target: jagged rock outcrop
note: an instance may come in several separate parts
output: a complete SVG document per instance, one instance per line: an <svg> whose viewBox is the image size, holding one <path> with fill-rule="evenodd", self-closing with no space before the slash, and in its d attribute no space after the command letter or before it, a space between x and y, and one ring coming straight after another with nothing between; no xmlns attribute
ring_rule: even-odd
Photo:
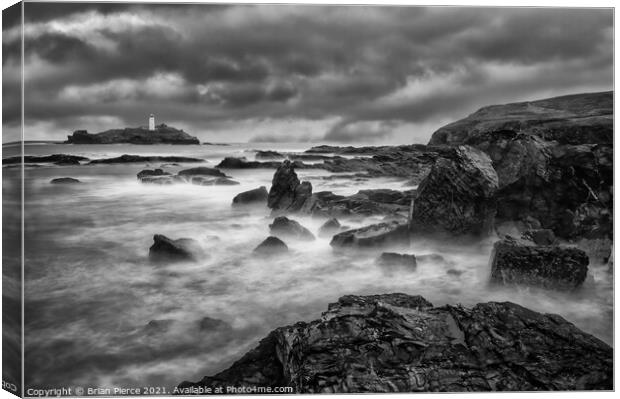
<svg viewBox="0 0 620 399"><path fill-rule="evenodd" d="M496 283L505 284L518 284L540 286L546 288L565 290L571 290L581 286L587 275L589 260L585 252L580 249L569 247L534 245L526 241L508 238L495 242L491 258L491 280Z"/></svg>
<svg viewBox="0 0 620 399"><path fill-rule="evenodd" d="M188 134L181 130L163 124L156 126L153 132L144 127L117 129L113 129L94 134L90 134L85 130L76 130L73 134L68 136L66 144L106 144L119 143L142 144L200 144L199 140L195 137Z"/></svg>
<svg viewBox="0 0 620 399"><path fill-rule="evenodd" d="M310 241L315 240L315 236L306 228L296 221L283 216L279 216L274 219L273 223L269 225L270 233L274 236L284 238L293 238L291 239Z"/></svg>
<svg viewBox="0 0 620 399"><path fill-rule="evenodd" d="M613 92L600 92L564 96L534 101L487 106L464 118L443 127L433 133L429 145L447 144L452 145L466 144L467 140L486 133L507 130L519 132L528 135L535 135L547 141L555 140L563 144L612 143L613 139Z"/></svg>
<svg viewBox="0 0 620 399"><path fill-rule="evenodd" d="M409 231L407 225L396 222L382 223L370 225L358 229L350 230L334 235L330 243L333 248L367 248L386 247L396 245L409 244Z"/></svg>
<svg viewBox="0 0 620 399"><path fill-rule="evenodd" d="M422 297L402 294L368 296L344 296L330 306L320 319L308 323L302 322L274 330L253 349L224 371L196 382L182 382L178 388L178 393L191 393L199 387L292 387L295 393L433 392L488 391L613 390L613 349L598 339L581 331L558 315L537 313L513 303L482 303L470 308L449 305L436 307Z"/></svg>
<svg viewBox="0 0 620 399"><path fill-rule="evenodd" d="M312 185L308 182L300 182L294 168L294 164L288 160L284 160L276 171L272 180L272 185L269 192L267 206L275 212L294 212L299 211L306 201L312 194Z"/></svg>
<svg viewBox="0 0 620 399"><path fill-rule="evenodd" d="M487 154L470 146L458 146L436 161L430 173L422 182L418 188L414 208L413 221L414 231L448 232L452 234L483 235L490 233L492 229L496 207L495 198L499 184L497 174Z"/></svg>
<svg viewBox="0 0 620 399"><path fill-rule="evenodd" d="M325 191L315 193L305 201L301 211L315 216L334 217L359 216L384 215L391 215L400 214L404 216L408 215L411 200L415 195L415 190L400 191L387 189L375 189L373 190L360 190L356 194L348 196L336 195L331 192Z"/></svg>
<svg viewBox="0 0 620 399"><path fill-rule="evenodd" d="M288 252L288 247L283 241L278 238L273 236L269 236L254 249L254 253L260 255L275 255L282 254Z"/></svg>
<svg viewBox="0 0 620 399"><path fill-rule="evenodd" d="M247 205L260 204L266 205L268 194L265 186L261 186L261 187L243 192L238 194L233 198L232 205L235 206Z"/></svg>
<svg viewBox="0 0 620 399"><path fill-rule="evenodd" d="M81 183L80 180L74 178L68 177L63 177L61 178L55 178L50 181L51 184L74 184Z"/></svg>
<svg viewBox="0 0 620 399"><path fill-rule="evenodd" d="M153 238L154 243L149 250L149 259L154 262L194 261L205 255L199 243L195 240L188 238L182 238L174 240L160 234L156 234Z"/></svg>

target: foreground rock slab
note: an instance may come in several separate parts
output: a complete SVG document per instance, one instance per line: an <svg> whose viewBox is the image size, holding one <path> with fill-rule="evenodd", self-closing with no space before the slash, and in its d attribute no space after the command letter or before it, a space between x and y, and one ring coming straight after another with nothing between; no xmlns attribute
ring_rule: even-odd
<svg viewBox="0 0 620 399"><path fill-rule="evenodd" d="M491 258L491 281L503 284L519 284L540 286L546 288L569 290L579 287L583 282L587 275L589 260L585 252L579 249L554 246L542 246L531 244L525 241L508 238L495 243Z"/></svg>
<svg viewBox="0 0 620 399"><path fill-rule="evenodd" d="M283 386L292 387L295 393L320 393L506 391L613 390L613 349L598 339L581 331L558 315L537 313L513 303L483 303L470 308L449 305L436 307L422 297L402 294L387 294L370 296L344 296L330 306L320 319L308 323L302 322L274 330L253 349L224 371L196 382L182 382L177 389L181 393L193 393L200 387L270 387Z"/></svg>

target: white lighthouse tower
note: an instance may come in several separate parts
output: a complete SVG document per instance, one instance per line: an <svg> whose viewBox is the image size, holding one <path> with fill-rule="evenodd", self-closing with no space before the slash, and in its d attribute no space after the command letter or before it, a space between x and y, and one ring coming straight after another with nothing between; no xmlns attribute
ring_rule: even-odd
<svg viewBox="0 0 620 399"><path fill-rule="evenodd" d="M149 131L154 131L155 129L155 119L154 114L150 114L149 119Z"/></svg>

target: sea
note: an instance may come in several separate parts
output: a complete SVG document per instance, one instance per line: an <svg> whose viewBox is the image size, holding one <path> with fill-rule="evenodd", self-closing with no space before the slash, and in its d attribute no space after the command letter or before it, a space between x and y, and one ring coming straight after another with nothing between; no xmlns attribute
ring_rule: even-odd
<svg viewBox="0 0 620 399"><path fill-rule="evenodd" d="M458 304L469 306L488 301L511 301L540 312L557 314L611 345L613 338L613 279L606 264L590 264L587 280L579 291L566 293L534 288L490 286L490 257L495 236L476 243L416 241L398 251L419 255L440 254L447 261L419 264L416 269L387 270L376 264L377 252L342 253L332 250L329 237L318 237L318 228L327 220L298 215L293 217L317 236L312 242L287 242L291 251L285 255L266 259L254 256L253 249L269 235L270 213L266 207L240 208L231 206L232 198L238 193L261 186L270 187L274 169L222 170L241 184L236 186L152 185L139 183L135 174L144 169L161 167L172 172L195 166L214 166L227 156L253 158L256 150L302 152L311 146L306 143L249 143L221 145L76 145L42 143L25 145L25 155L74 154L93 159L115 157L124 154L185 156L206 159L205 163L176 165L156 163L79 165L74 166L32 165L24 168L25 388L49 388L71 386L107 388L159 387L168 393L183 380L194 381L227 368L276 327L319 318L328 305L346 294L364 295L400 292L424 297L435 305ZM300 179L310 181L315 191L327 190L347 196L363 189L387 188L405 191L405 179L391 178L356 179L318 169L297 170ZM152 264L147 257L155 233L174 238L193 238L203 246L206 255L197 262ZM3 212L11 230L19 230L19 199L10 196L20 178L20 167L3 167ZM378 216L340 222L352 228L382 221ZM83 184L53 185L49 180L59 177L77 177ZM4 145L3 157L19 155L19 146Z"/></svg>

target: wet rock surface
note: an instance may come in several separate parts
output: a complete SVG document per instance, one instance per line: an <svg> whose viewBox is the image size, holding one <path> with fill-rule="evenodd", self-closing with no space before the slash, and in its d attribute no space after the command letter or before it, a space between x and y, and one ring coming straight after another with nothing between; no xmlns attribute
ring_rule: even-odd
<svg viewBox="0 0 620 399"><path fill-rule="evenodd" d="M333 248L371 248L384 247L399 244L409 244L409 231L407 225L396 222L389 223L382 223L370 225L362 228L347 231L334 235L330 243Z"/></svg>
<svg viewBox="0 0 620 399"><path fill-rule="evenodd" d="M182 238L174 240L160 234L156 234L153 238L154 243L149 250L149 259L154 262L194 261L204 255L200 246L196 240L186 238Z"/></svg>
<svg viewBox="0 0 620 399"><path fill-rule="evenodd" d="M273 223L269 225L270 233L274 236L299 240L310 241L315 240L315 236L306 228L296 221L283 216L279 216L274 219Z"/></svg>
<svg viewBox="0 0 620 399"><path fill-rule="evenodd" d="M495 198L498 187L498 177L489 157L483 152L472 147L466 146L460 146L452 149L449 154L437 160L430 173L418 187L413 216L413 221L416 231L433 231L447 232L455 234L486 235L492 231L496 207Z"/></svg>
<svg viewBox="0 0 620 399"><path fill-rule="evenodd" d="M278 238L273 236L269 236L254 249L254 253L261 255L275 255L282 254L288 252L288 248L286 244L282 240Z"/></svg>
<svg viewBox="0 0 620 399"><path fill-rule="evenodd" d="M570 247L548 246L535 245L526 241L508 238L496 242L491 256L491 281L502 284L512 284L531 285L560 290L571 290L580 286L586 278L589 260L585 252L579 249Z"/></svg>
<svg viewBox="0 0 620 399"><path fill-rule="evenodd" d="M246 205L262 204L266 205L268 196L268 192L265 186L261 186L261 187L251 190L246 191L238 194L234 197L232 202L233 206L237 206Z"/></svg>
<svg viewBox="0 0 620 399"><path fill-rule="evenodd" d="M490 391L593 390L609 390L613 388L613 349L600 340L581 331L558 315L537 313L510 302L496 302L482 303L470 308L449 305L436 307L422 297L402 294L386 294L369 296L344 296L330 306L320 319L308 323L302 322L274 330L253 349L224 371L196 382L182 382L178 388L242 386L289 386L296 393L429 392Z"/></svg>
<svg viewBox="0 0 620 399"><path fill-rule="evenodd" d="M376 261L380 266L387 267L403 267L414 271L417 266L416 257L417 256L409 254L404 254L389 252L383 252Z"/></svg>

